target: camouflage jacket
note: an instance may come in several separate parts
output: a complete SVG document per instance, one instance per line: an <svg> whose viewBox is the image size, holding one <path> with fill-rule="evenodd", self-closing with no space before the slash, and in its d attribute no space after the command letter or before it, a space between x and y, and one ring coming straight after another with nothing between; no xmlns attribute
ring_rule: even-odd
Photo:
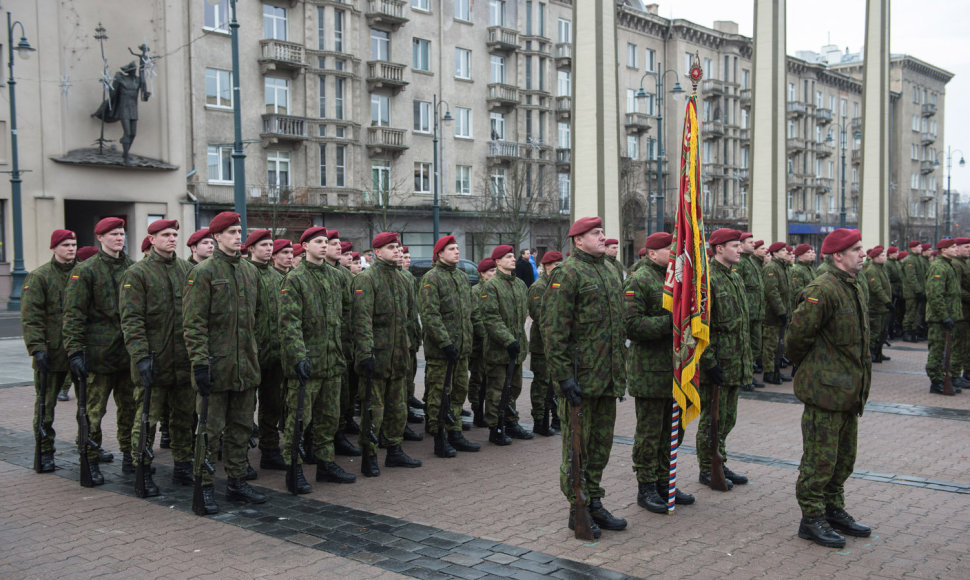
<svg viewBox="0 0 970 580"><path fill-rule="evenodd" d="M528 312L527 288L524 282L512 274L506 274L498 270L493 277L482 285L480 297L482 321L488 336L484 357L486 364L506 366L509 361L507 347L516 340L521 348L516 361L520 365L524 360L528 351L526 339L525 323Z"/></svg>
<svg viewBox="0 0 970 580"><path fill-rule="evenodd" d="M345 365L352 360L353 351L352 315L351 292L351 287L353 279L353 275L349 269L338 264L330 265L328 261L327 264L332 269L334 274L338 277L340 282L338 288L341 295L341 343L345 361Z"/></svg>
<svg viewBox="0 0 970 580"><path fill-rule="evenodd" d="M765 323L771 325L780 325L782 316L789 316L792 300L792 295L787 271L780 261L774 260L766 264L763 273L765 304Z"/></svg>
<svg viewBox="0 0 970 580"><path fill-rule="evenodd" d="M764 293L764 285L760 268L755 262L759 259L751 253L742 254L740 261L731 270L740 275L744 284L746 298L750 320L761 322L765 316Z"/></svg>
<svg viewBox="0 0 970 580"><path fill-rule="evenodd" d="M67 354L62 341L62 333L65 289L76 262L62 264L52 257L50 261L30 272L23 284L21 299L21 325L23 338L28 354L32 355L39 351L46 351L48 355L48 364L50 372L64 372L68 370Z"/></svg>
<svg viewBox="0 0 970 580"><path fill-rule="evenodd" d="M622 288L601 257L597 258L575 248L570 257L554 270L542 301L543 305L541 328L545 342L545 351L551 376L555 384L574 376L574 355L578 364L578 382L585 397L622 396L626 387L626 356Z"/></svg>
<svg viewBox="0 0 970 580"><path fill-rule="evenodd" d="M885 264L878 264L871 260L864 268L863 273L867 283L869 296L868 301L870 316L883 315L890 312L885 303L891 303L892 299L892 292Z"/></svg>
<svg viewBox="0 0 970 580"><path fill-rule="evenodd" d="M346 367L342 342L342 322L344 293L340 290L345 281L335 268L325 263L318 265L304 259L300 265L286 275L279 290L280 302L280 316L278 328L281 345L281 361L285 377L296 378L296 364L305 359L310 363L310 378L320 379L342 376Z"/></svg>
<svg viewBox="0 0 970 580"><path fill-rule="evenodd" d="M960 298L961 284L959 275L949 259L940 254L931 264L927 276L925 288L927 299L925 317L926 322L942 322L947 318L957 321L963 320L962 303Z"/></svg>
<svg viewBox="0 0 970 580"><path fill-rule="evenodd" d="M280 294L280 289L283 277L269 262L261 263L249 260L259 274L260 296L259 314L256 320L256 336L259 353L259 359L260 367L269 367L280 362L280 337L278 333Z"/></svg>
<svg viewBox="0 0 970 580"><path fill-rule="evenodd" d="M467 275L456 267L444 264L441 260L437 260L433 268L422 276L420 283L419 299L424 338L424 353L426 359L447 359L444 348L453 344L461 358L471 356L473 338L472 317L472 294Z"/></svg>
<svg viewBox="0 0 970 580"><path fill-rule="evenodd" d="M483 283L479 283L471 287L472 305L473 348L471 358L480 358L484 357L484 351L487 340L487 334L482 317L482 305L481 294Z"/></svg>
<svg viewBox="0 0 970 580"><path fill-rule="evenodd" d="M178 257L163 258L153 248L149 255L129 268L122 279L120 298L121 324L127 349L131 359L131 373L134 384L141 384L141 379L137 369L137 362L154 353L155 384L166 387L190 384L190 366L184 339L182 319L183 293L191 264Z"/></svg>
<svg viewBox="0 0 970 580"><path fill-rule="evenodd" d="M808 285L816 276L815 270L812 265L796 261L796 262L790 269L790 294L793 300L801 293L802 289Z"/></svg>
<svg viewBox="0 0 970 580"><path fill-rule="evenodd" d="M645 266L647 258L643 257L644 258L638 258L638 260L630 267L629 272L631 274L635 272Z"/></svg>
<svg viewBox="0 0 970 580"><path fill-rule="evenodd" d="M722 368L724 379L724 386L739 386L751 384L753 359L749 337L749 320L743 282L740 277L718 261L713 259L709 263L710 306L710 343L701 358L701 368L707 370L717 365Z"/></svg>
<svg viewBox="0 0 970 580"><path fill-rule="evenodd" d="M630 342L630 348L627 357L627 382L629 395L635 397L670 399L672 395L673 376L672 359L673 334L671 313L662 307L663 292L667 265L659 265L651 261L626 279L624 287L625 295L625 333Z"/></svg>
<svg viewBox="0 0 970 580"><path fill-rule="evenodd" d="M892 295L902 297L902 268L900 262L896 259L888 259L885 263L885 268L890 284Z"/></svg>
<svg viewBox="0 0 970 580"><path fill-rule="evenodd" d="M401 267L376 258L373 265L364 270L353 279L352 298L354 317L353 327L355 348L355 360L357 364L372 356L376 359L375 378L402 378L408 373L411 346L408 327L409 317L414 310L413 295L405 277L401 275Z"/></svg>
<svg viewBox="0 0 970 580"><path fill-rule="evenodd" d="M94 256L76 265L72 271L65 293L65 306L63 326L63 338L65 351L69 355L79 352L86 347L86 357L89 370L96 374L106 374L129 370L129 356L124 344L119 311L119 289L124 273L133 263L123 251L118 258L113 258L102 250Z"/></svg>
<svg viewBox="0 0 970 580"><path fill-rule="evenodd" d="M959 271L960 276L961 294L961 300L966 306L963 307L965 311L970 308L970 259L965 258L963 259L953 260L951 263L955 264L959 261L962 267Z"/></svg>
<svg viewBox="0 0 970 580"><path fill-rule="evenodd" d="M919 256L911 254L906 257L901 263L902 267L903 295L906 300L915 299L917 294L925 292L925 284L927 272L923 269L923 264Z"/></svg>
<svg viewBox="0 0 970 580"><path fill-rule="evenodd" d="M613 268L617 275L621 286L623 285L625 270L622 264L618 259L614 257L604 256L605 263L609 266Z"/></svg>
<svg viewBox="0 0 970 580"><path fill-rule="evenodd" d="M407 330L410 343L410 351L416 351L422 346L422 329L418 311L418 281L410 271L403 268L399 270L400 274L404 279L409 293L409 302L415 306L408 312L407 321Z"/></svg>
<svg viewBox="0 0 970 580"><path fill-rule="evenodd" d="M861 415L869 394L871 379L871 357L868 346L870 329L866 296L854 276L830 266L803 291L804 299L795 310L785 338L787 355L798 366L794 379L794 393L804 404L832 411L854 412Z"/></svg>
<svg viewBox="0 0 970 580"><path fill-rule="evenodd" d="M259 274L255 266L238 255L228 255L216 247L212 256L193 268L189 273L183 298L183 329L185 342L192 365L210 365L214 392L239 391L255 388L260 381L256 325L261 304Z"/></svg>
<svg viewBox="0 0 970 580"><path fill-rule="evenodd" d="M544 349L540 322L541 316L542 298L548 286L549 277L543 273L529 288L527 292L529 315L532 320L529 341L529 352L534 355L544 356Z"/></svg>

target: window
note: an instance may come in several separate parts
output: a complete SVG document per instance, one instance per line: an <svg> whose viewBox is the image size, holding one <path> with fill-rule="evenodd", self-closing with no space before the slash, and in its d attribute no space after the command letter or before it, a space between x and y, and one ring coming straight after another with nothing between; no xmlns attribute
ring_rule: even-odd
<svg viewBox="0 0 970 580"><path fill-rule="evenodd" d="M288 80L271 77L266 77L264 81L266 113L273 114L282 114L284 115L288 113L288 101L289 87Z"/></svg>
<svg viewBox="0 0 970 580"><path fill-rule="evenodd" d="M340 120L344 119L344 105L345 83L345 78L335 78L334 83L335 116L336 119Z"/></svg>
<svg viewBox="0 0 970 580"><path fill-rule="evenodd" d="M466 21L470 21L470 0L455 0L454 5L455 9L454 18L458 20Z"/></svg>
<svg viewBox="0 0 970 580"><path fill-rule="evenodd" d="M911 159L914 160L919 160L919 145L915 144L911 144Z"/></svg>
<svg viewBox="0 0 970 580"><path fill-rule="evenodd" d="M385 160L376 160L372 162L372 187L375 200L381 207L386 207L389 203L390 175L391 166L389 161Z"/></svg>
<svg viewBox="0 0 970 580"><path fill-rule="evenodd" d="M430 0L412 0L411 7L412 5L412 9L428 12L430 12Z"/></svg>
<svg viewBox="0 0 970 580"><path fill-rule="evenodd" d="M742 108L740 112L740 127L743 129L749 129L749 113L747 109Z"/></svg>
<svg viewBox="0 0 970 580"><path fill-rule="evenodd" d="M428 102L413 100L413 131L421 133L431 133L431 112L432 104Z"/></svg>
<svg viewBox="0 0 970 580"><path fill-rule="evenodd" d="M796 138L796 123L792 120L787 120L787 138Z"/></svg>
<svg viewBox="0 0 970 580"><path fill-rule="evenodd" d="M320 187L327 187L327 163L326 159L327 149L327 144L321 144L319 148L320 155L319 159L320 173Z"/></svg>
<svg viewBox="0 0 970 580"><path fill-rule="evenodd" d="M790 102L797 100L797 89L795 83L790 82L788 85L788 95L787 100Z"/></svg>
<svg viewBox="0 0 970 580"><path fill-rule="evenodd" d="M913 88L913 103L914 103L918 104L919 102L920 94L919 87L918 87L914 85Z"/></svg>
<svg viewBox="0 0 970 580"><path fill-rule="evenodd" d="M694 56L693 54L688 52L689 53L685 53L685 61L684 74L688 74L693 64L693 60Z"/></svg>
<svg viewBox="0 0 970 580"><path fill-rule="evenodd" d="M627 88L626 94L627 92L626 105L626 113L634 113L638 112L638 100L636 97L636 90Z"/></svg>
<svg viewBox="0 0 970 580"><path fill-rule="evenodd" d="M371 94L371 122L372 126L379 126L386 127L390 125L389 116L389 97L385 95Z"/></svg>
<svg viewBox="0 0 970 580"><path fill-rule="evenodd" d="M837 100L835 95L830 95L829 98L829 109L834 113L832 114L836 114L836 102Z"/></svg>
<svg viewBox="0 0 970 580"><path fill-rule="evenodd" d="M458 194L462 194L466 195L471 193L471 189L472 167L467 165L456 165L456 179L455 192Z"/></svg>
<svg viewBox="0 0 970 580"><path fill-rule="evenodd" d="M344 52L344 28L345 14L344 10L338 10L334 9L334 51L339 52Z"/></svg>
<svg viewBox="0 0 970 580"><path fill-rule="evenodd" d="M572 43L572 24L570 20L563 19L559 18L557 22L557 34L559 43Z"/></svg>
<svg viewBox="0 0 970 580"><path fill-rule="evenodd" d="M526 25L526 29L525 34L530 37L533 33L533 23L532 14L533 2L530 0L525 1Z"/></svg>
<svg viewBox="0 0 970 580"><path fill-rule="evenodd" d="M345 187L346 159L346 145L336 145L335 166L335 187Z"/></svg>
<svg viewBox="0 0 970 580"><path fill-rule="evenodd" d="M505 75L505 58L500 56L491 55L490 60L490 68L491 72L490 77L490 82L495 83L505 83L506 76Z"/></svg>
<svg viewBox="0 0 970 580"><path fill-rule="evenodd" d="M644 104L644 108L643 112L649 115L656 115L656 94L647 93L643 98L637 100L642 100Z"/></svg>
<svg viewBox="0 0 970 580"><path fill-rule="evenodd" d="M506 170L503 168L496 168L490 178L491 193L493 196L500 197L504 196L506 192Z"/></svg>
<svg viewBox="0 0 970 580"><path fill-rule="evenodd" d="M545 36L546 5L544 3L540 2L538 5L538 36Z"/></svg>
<svg viewBox="0 0 970 580"><path fill-rule="evenodd" d="M455 136L459 137L472 138L472 109L460 107L456 107L455 112Z"/></svg>
<svg viewBox="0 0 970 580"><path fill-rule="evenodd" d="M571 148L571 125L567 122L558 122L557 127L557 134L558 148L567 149Z"/></svg>
<svg viewBox="0 0 970 580"><path fill-rule="evenodd" d="M289 152L275 151L271 151L267 153L267 184L271 187L270 199L278 198L280 188L284 188L289 186L289 163L290 161Z"/></svg>
<svg viewBox="0 0 970 580"><path fill-rule="evenodd" d="M220 0L217 4L213 5L208 2L204 2L204 28L228 32L228 28L229 0Z"/></svg>
<svg viewBox="0 0 970 580"><path fill-rule="evenodd" d="M742 69L741 73L742 85L741 89L748 89L750 86L750 70L746 69Z"/></svg>
<svg viewBox="0 0 970 580"><path fill-rule="evenodd" d="M431 193L431 176L432 164L424 162L414 162L414 189L415 193Z"/></svg>
<svg viewBox="0 0 970 580"><path fill-rule="evenodd" d="M558 179L559 207L561 213L569 213L570 209L570 193L571 185L569 173L558 173Z"/></svg>
<svg viewBox="0 0 970 580"><path fill-rule="evenodd" d="M743 169L747 169L749 166L749 148L745 147L740 149L740 167Z"/></svg>
<svg viewBox="0 0 970 580"><path fill-rule="evenodd" d="M491 140L505 140L505 121L504 114L500 113L494 113L490 113L490 118Z"/></svg>
<svg viewBox="0 0 970 580"><path fill-rule="evenodd" d="M636 44L631 43L627 43L627 56L626 63L627 67L632 68L637 68L637 60L638 48Z"/></svg>
<svg viewBox="0 0 970 580"><path fill-rule="evenodd" d="M319 50L325 50L326 45L325 40L325 9L322 7L317 7L317 25L318 47Z"/></svg>
<svg viewBox="0 0 970 580"><path fill-rule="evenodd" d="M326 118L326 77L322 75L319 78L319 118Z"/></svg>
<svg viewBox="0 0 970 580"><path fill-rule="evenodd" d="M714 79L715 77L713 69L713 60L709 58L704 58L703 62L704 78Z"/></svg>
<svg viewBox="0 0 970 580"><path fill-rule="evenodd" d="M533 58L529 54L524 56L525 65L524 69L525 81L525 89L530 90L533 88L532 83L532 68Z"/></svg>
<svg viewBox="0 0 970 580"><path fill-rule="evenodd" d="M226 146L214 146L210 145L207 152L208 162L208 180L210 183L215 182L225 182L230 183L233 181L232 168L231 148Z"/></svg>
<svg viewBox="0 0 970 580"><path fill-rule="evenodd" d="M220 108L231 109L233 105L232 98L232 81L231 72L223 70L206 68L206 106L216 108Z"/></svg>
<svg viewBox="0 0 970 580"><path fill-rule="evenodd" d="M471 50L460 48L455 48L455 77L462 79L471 79Z"/></svg>
<svg viewBox="0 0 970 580"><path fill-rule="evenodd" d="M655 161L657 157L657 141L652 138L647 138L645 145L646 155L646 159L650 161Z"/></svg>
<svg viewBox="0 0 970 580"><path fill-rule="evenodd" d="M915 173L914 173L912 174L911 175L911 189L916 190L920 189L919 188L919 175ZM210 175L211 177L211 173L210 171Z"/></svg>
<svg viewBox="0 0 970 580"><path fill-rule="evenodd" d="M639 155L639 142L638 138L634 135L627 135L627 157L628 157L634 160L638 159Z"/></svg>
<svg viewBox="0 0 970 580"><path fill-rule="evenodd" d="M557 96L571 96L571 71L557 70Z"/></svg>
<svg viewBox="0 0 970 580"><path fill-rule="evenodd" d="M264 3L263 10L264 38L268 39L287 40L287 9Z"/></svg>
<svg viewBox="0 0 970 580"><path fill-rule="evenodd" d="M430 41L422 39L414 38L412 44L412 68L423 71L429 71L430 63Z"/></svg>
<svg viewBox="0 0 970 580"><path fill-rule="evenodd" d="M542 57L539 57L538 62L538 67L536 73L538 77L538 91L545 91L545 76L544 72L545 70L546 58Z"/></svg>
<svg viewBox="0 0 970 580"><path fill-rule="evenodd" d="M822 91L817 91L816 94L816 107L819 108L824 108L824 96Z"/></svg>
<svg viewBox="0 0 970 580"><path fill-rule="evenodd" d="M371 29L370 33L371 45L371 60L389 61L389 33L385 31L375 29Z"/></svg>
<svg viewBox="0 0 970 580"><path fill-rule="evenodd" d="M489 0L489 26L505 26L505 12L506 4L505 0Z"/></svg>
<svg viewBox="0 0 970 580"><path fill-rule="evenodd" d="M647 48L645 51L645 71L655 72L656 64L656 54L655 50Z"/></svg>

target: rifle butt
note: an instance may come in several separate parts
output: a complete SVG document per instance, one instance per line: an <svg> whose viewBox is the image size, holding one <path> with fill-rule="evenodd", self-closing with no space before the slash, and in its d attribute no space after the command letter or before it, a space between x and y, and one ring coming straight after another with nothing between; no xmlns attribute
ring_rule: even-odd
<svg viewBox="0 0 970 580"><path fill-rule="evenodd" d="M952 376L950 365L951 351L951 342L952 334L950 331L946 331L944 336L945 342L943 364L945 372L943 386L943 394L947 396L955 396L955 390L953 385Z"/></svg>
<svg viewBox="0 0 970 580"><path fill-rule="evenodd" d="M719 421L720 415L720 385L715 385L713 389L712 398L712 418L710 426L711 464L711 488L720 491L728 491L728 487L725 475L723 469L723 458L720 453Z"/></svg>
<svg viewBox="0 0 970 580"><path fill-rule="evenodd" d="M206 515L202 490L203 486L203 480L202 471L205 467L207 452L207 419L209 400L208 396L202 396L202 403L199 415L199 419L195 443L195 457L193 489L193 497L192 508L194 513L200 516Z"/></svg>
<svg viewBox="0 0 970 580"><path fill-rule="evenodd" d="M41 473L42 444L46 434L44 427L44 421L46 414L47 374L44 370L39 370L38 373L40 381L39 390L39 397L37 407L35 438L34 463L33 467L36 473Z"/></svg>

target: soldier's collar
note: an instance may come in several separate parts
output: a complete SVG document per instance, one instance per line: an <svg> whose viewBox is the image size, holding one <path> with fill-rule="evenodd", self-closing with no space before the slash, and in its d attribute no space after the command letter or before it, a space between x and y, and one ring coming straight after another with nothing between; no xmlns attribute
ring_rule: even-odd
<svg viewBox="0 0 970 580"><path fill-rule="evenodd" d="M171 263L175 261L175 255L174 251L171 256L167 258L157 253L153 246L151 250L150 254L152 261L158 261L164 263Z"/></svg>
<svg viewBox="0 0 970 580"><path fill-rule="evenodd" d="M390 269L396 269L400 270L401 269L400 265L395 262L389 262L380 258L376 258L375 265Z"/></svg>
<svg viewBox="0 0 970 580"><path fill-rule="evenodd" d="M63 263L59 262L56 258L52 256L51 261L52 265L56 268L62 271L69 271L73 269L77 263L76 260L67 263Z"/></svg>
<svg viewBox="0 0 970 580"><path fill-rule="evenodd" d="M576 248L573 248L572 256L574 256L578 259L585 262L592 263L604 263L606 255L605 253L599 257L595 257L590 254Z"/></svg>
<svg viewBox="0 0 970 580"><path fill-rule="evenodd" d="M434 267L443 269L448 270L453 270L457 269L457 264L451 265L445 263L440 259L435 262Z"/></svg>
<svg viewBox="0 0 970 580"><path fill-rule="evenodd" d="M249 258L249 262L260 270L265 270L269 267L270 263L268 261L266 262L258 262Z"/></svg>
<svg viewBox="0 0 970 580"><path fill-rule="evenodd" d="M127 255L123 252L119 252L118 257L113 257L105 252L105 251L99 248L98 256L101 260L109 264L115 265L125 263L127 259Z"/></svg>
<svg viewBox="0 0 970 580"><path fill-rule="evenodd" d="M216 247L212 255L212 257L226 261L234 264L239 262L241 258L240 254L236 254L230 255L221 250L220 248Z"/></svg>

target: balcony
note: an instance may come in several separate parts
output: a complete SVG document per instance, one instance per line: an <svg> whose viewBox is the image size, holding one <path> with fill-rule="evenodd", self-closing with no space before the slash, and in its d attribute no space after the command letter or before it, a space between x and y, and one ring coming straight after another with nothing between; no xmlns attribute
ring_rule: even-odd
<svg viewBox="0 0 970 580"><path fill-rule="evenodd" d="M862 121L861 117L853 117L850 122L850 127L849 131L852 136L857 133L861 133L862 129Z"/></svg>
<svg viewBox="0 0 970 580"><path fill-rule="evenodd" d="M557 167L562 168L569 169L571 162L571 149L567 148L556 148L556 160L555 162Z"/></svg>
<svg viewBox="0 0 970 580"><path fill-rule="evenodd" d="M861 162L861 149L854 149L851 153L851 165L859 165Z"/></svg>
<svg viewBox="0 0 970 580"><path fill-rule="evenodd" d="M649 124L650 117L645 113L634 112L632 113L626 113L625 118L625 127L629 130L638 133L649 131L650 127L650 122Z"/></svg>
<svg viewBox="0 0 970 580"><path fill-rule="evenodd" d="M825 108L817 108L815 111L816 121L818 125L826 125L832 122L833 118L833 114L831 109Z"/></svg>
<svg viewBox="0 0 970 580"><path fill-rule="evenodd" d="M832 191L834 186L834 179L826 177L816 177L816 184L817 188L816 192L821 195Z"/></svg>
<svg viewBox="0 0 970 580"><path fill-rule="evenodd" d="M750 108L751 104L752 96L752 89L742 89L740 92L740 103L742 107L746 108Z"/></svg>
<svg viewBox="0 0 970 580"><path fill-rule="evenodd" d="M702 165L702 180L705 182L709 182L724 177L724 165L720 163L707 163Z"/></svg>
<svg viewBox="0 0 970 580"><path fill-rule="evenodd" d="M572 101L571 96L558 96L555 100L556 113L560 119L567 120L571 117Z"/></svg>
<svg viewBox="0 0 970 580"><path fill-rule="evenodd" d="M724 82L718 79L703 79L701 86L701 91L704 98L712 98L724 95L725 91Z"/></svg>
<svg viewBox="0 0 970 580"><path fill-rule="evenodd" d="M409 20L405 15L405 10L407 2L404 0L368 0L365 16L369 25L381 25L389 27L393 30L397 30L399 28Z"/></svg>
<svg viewBox="0 0 970 580"><path fill-rule="evenodd" d="M747 183L749 180L749 169L745 168L737 169L736 176L741 183Z"/></svg>
<svg viewBox="0 0 970 580"><path fill-rule="evenodd" d="M489 142L487 158L490 162L500 163L513 161L520 158L520 144L516 142L500 140L493 140Z"/></svg>
<svg viewBox="0 0 970 580"><path fill-rule="evenodd" d="M725 132L723 121L718 120L712 121L703 121L702 126L701 137L704 139L718 139L724 136Z"/></svg>
<svg viewBox="0 0 970 580"><path fill-rule="evenodd" d="M750 142L750 129L746 128L741 128L738 133L739 139L743 142Z"/></svg>
<svg viewBox="0 0 970 580"><path fill-rule="evenodd" d="M376 61L367 61L368 70L367 79L368 89L371 90L382 88L390 88L395 94L405 87L408 83L404 78L404 73L407 65L378 60Z"/></svg>
<svg viewBox="0 0 970 580"><path fill-rule="evenodd" d="M853 182L850 186L850 190L851 194L855 196L859 194L860 190L860 184L857 182Z"/></svg>
<svg viewBox="0 0 970 580"><path fill-rule="evenodd" d="M274 114L263 114L262 119L262 130L260 134L264 147L279 143L299 143L308 138L307 127L307 120L302 117Z"/></svg>
<svg viewBox="0 0 970 580"><path fill-rule="evenodd" d="M491 83L487 85L487 102L490 109L499 108L511 108L519 104L518 88L516 86L499 83Z"/></svg>
<svg viewBox="0 0 970 580"><path fill-rule="evenodd" d="M930 201L936 199L935 192L930 190L919 190L919 196L920 200L925 202Z"/></svg>
<svg viewBox="0 0 970 580"><path fill-rule="evenodd" d="M931 117L935 115L937 111L937 105L933 103L924 103L921 108L921 113L923 117Z"/></svg>
<svg viewBox="0 0 970 580"><path fill-rule="evenodd" d="M487 29L487 40L486 45L489 50L499 52L513 52L519 49L518 40L518 33L515 29L510 29L498 26L492 26Z"/></svg>
<svg viewBox="0 0 970 580"><path fill-rule="evenodd" d="M399 154L409 148L405 140L406 130L378 126L378 127L368 127L366 146L371 153L379 153L388 152L394 154Z"/></svg>
<svg viewBox="0 0 970 580"><path fill-rule="evenodd" d="M789 117L797 118L805 115L807 108L805 103L796 101L788 101L786 105L786 110Z"/></svg>
<svg viewBox="0 0 970 580"><path fill-rule="evenodd" d="M792 151L804 150L806 148L806 144L804 139L796 137L788 137L787 140L787 150Z"/></svg>
<svg viewBox="0 0 970 580"><path fill-rule="evenodd" d="M833 155L834 151L834 146L824 142L815 142L815 148L816 156L820 158L825 158Z"/></svg>
<svg viewBox="0 0 970 580"><path fill-rule="evenodd" d="M307 67L305 52L303 45L274 39L265 39L260 41L261 54L258 60L261 74L266 74L272 72L285 72L293 76L303 73Z"/></svg>
<svg viewBox="0 0 970 580"><path fill-rule="evenodd" d="M559 43L555 45L556 68L567 69L571 67L572 61L572 43Z"/></svg>
<svg viewBox="0 0 970 580"><path fill-rule="evenodd" d="M934 172L938 162L933 161L925 160L920 162L920 172L923 174L928 174Z"/></svg>
<svg viewBox="0 0 970 580"><path fill-rule="evenodd" d="M934 143L936 139L936 135L932 133L928 132L923 132L921 135L921 143L925 145Z"/></svg>

